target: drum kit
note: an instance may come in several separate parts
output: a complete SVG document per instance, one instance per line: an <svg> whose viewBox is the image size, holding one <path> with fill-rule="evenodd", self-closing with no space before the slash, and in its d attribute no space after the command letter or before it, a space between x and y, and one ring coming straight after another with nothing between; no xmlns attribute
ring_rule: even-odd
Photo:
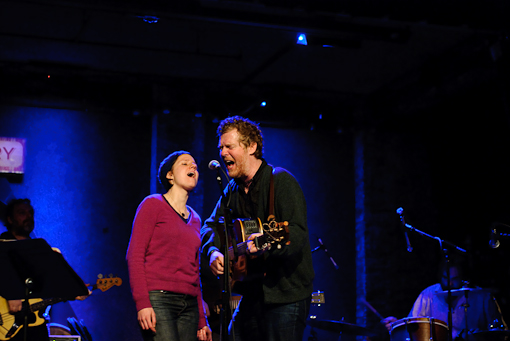
<svg viewBox="0 0 510 341"><path fill-rule="evenodd" d="M446 322L429 317L411 317L409 318L405 318L392 323L391 327L390 336L391 341L447 341L448 339L448 326ZM494 329L492 330L483 330L473 331L468 333L468 340L483 341L501 341L508 340L510 335L510 330Z"/></svg>
<svg viewBox="0 0 510 341"><path fill-rule="evenodd" d="M312 315L307 321L307 325L311 326L311 336L307 339L314 341L318 340L316 332L315 333L314 328L336 333L339 337L338 336L339 341L342 335L347 335L360 336L373 337L378 334L369 329L355 324L349 323L343 321L325 320L318 319ZM311 305L319 306L325 303L325 297L324 292L319 291L312 293Z"/></svg>
<svg viewBox="0 0 510 341"><path fill-rule="evenodd" d="M401 319L391 324L390 341L448 341L448 327L446 322L429 317L412 317ZM350 335L372 337L377 336L377 333L365 327L341 321L327 320L322 320L311 318L306 323L311 327L336 333L340 335ZM510 339L510 330L481 330L470 333L475 341L502 341Z"/></svg>
<svg viewBox="0 0 510 341"><path fill-rule="evenodd" d="M448 323L432 317L408 317L396 321L391 324L390 335L390 341L448 341L449 337ZM363 336L369 338L379 335L374 331L362 326L342 321L326 320L317 319L315 316L310 316L306 323L312 328L312 335L309 340L317 340L313 328L319 329L336 333L341 336L344 335ZM510 341L510 330L505 330L503 325L490 325L487 330L473 330L468 333L468 341ZM475 288L459 288L461 289L450 290L451 297L458 297L463 296L468 297L468 293L473 292L484 292L488 291L487 289ZM312 304L319 304L324 303L324 292L319 292L312 294ZM382 319L382 317L368 302L363 301L368 307ZM447 297L449 291L441 291L436 295Z"/></svg>

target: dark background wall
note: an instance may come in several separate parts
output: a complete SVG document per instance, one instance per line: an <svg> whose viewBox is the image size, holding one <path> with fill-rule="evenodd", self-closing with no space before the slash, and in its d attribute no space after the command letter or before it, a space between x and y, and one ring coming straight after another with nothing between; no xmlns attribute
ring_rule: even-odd
<svg viewBox="0 0 510 341"><path fill-rule="evenodd" d="M62 250L63 255L85 282L94 283L98 274L120 276L123 284L79 302L55 305L53 319L63 324L71 314L84 321L95 340L140 340L134 306L130 293L125 259L134 213L143 197L162 190L155 177L160 160L176 149L189 150L199 163L200 183L189 202L205 220L220 195L214 172L207 170L209 160L219 159L215 131L220 119L238 113L260 123L265 136L265 157L269 163L287 168L299 181L307 198L311 248L316 248L320 237L340 269L336 270L322 248L314 252L315 289L325 291L326 303L311 310L319 319L342 320L380 331L379 340L389 338L376 315L362 303L366 299L383 316L406 317L419 291L435 282L436 264L442 257L438 242L410 232L413 253L408 253L396 209L404 207L407 224L466 249L471 281L492 290L501 304L506 320L510 321L510 239L502 238L500 248L489 248L489 228L497 221L499 231L509 233L510 181L508 176L510 144L508 30L507 1L471 1L453 5L438 1L416 1L409 7L398 1L282 1L270 2L253 0L167 2L106 0L98 2L75 0L49 1L0 0L0 136L26 138L27 159L25 175L0 175L0 199L29 197L36 210L36 234ZM308 33L309 46L295 46L295 37L302 32ZM338 334L317 329L319 340L338 340ZM265 99L267 107L258 106Z"/></svg>

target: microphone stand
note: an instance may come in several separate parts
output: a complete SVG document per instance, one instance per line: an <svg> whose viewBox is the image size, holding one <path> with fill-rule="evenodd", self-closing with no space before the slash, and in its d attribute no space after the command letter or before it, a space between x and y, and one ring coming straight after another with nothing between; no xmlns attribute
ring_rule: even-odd
<svg viewBox="0 0 510 341"><path fill-rule="evenodd" d="M310 251L313 253L318 250L321 249L323 249L324 250L327 257L328 257L337 271L339 269L339 267L332 257L329 253L326 247L320 238L317 238L320 244L320 245Z"/></svg>
<svg viewBox="0 0 510 341"><path fill-rule="evenodd" d="M452 341L453 337L452 336L453 329L452 316L452 301L450 281L450 261L447 248L443 248L444 243L445 244L462 253L467 253L467 251L461 248L450 242L444 240L438 237L435 237L417 229L410 225L406 223L402 224L410 230L420 234L421 235L438 241L444 257L446 264L447 283L447 287L448 319L448 324L449 328L448 333L448 341Z"/></svg>
<svg viewBox="0 0 510 341"><path fill-rule="evenodd" d="M232 246L234 253L234 260L236 260L238 255L237 244L232 228L231 217L231 209L228 207L229 203L223 189L222 180L220 171L221 167L218 166L216 179L220 188L222 198L223 214L223 221L224 239L223 243L224 267L222 298L222 305L220 311L220 341L228 341L229 337L228 328L232 314L230 304L231 291L230 288L230 270L229 247L229 241L232 240ZM235 341L234 328L232 324L232 341ZM228 178L227 174L224 175L229 179Z"/></svg>

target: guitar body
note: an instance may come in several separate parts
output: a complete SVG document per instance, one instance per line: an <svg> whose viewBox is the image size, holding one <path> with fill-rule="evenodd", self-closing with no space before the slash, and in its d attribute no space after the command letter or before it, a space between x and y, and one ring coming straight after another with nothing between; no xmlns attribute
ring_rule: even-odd
<svg viewBox="0 0 510 341"><path fill-rule="evenodd" d="M9 340L19 332L22 328L24 324L24 314L20 313L14 314L10 314L7 300L0 296L0 312L1 316L0 325L0 340ZM41 316L40 312L30 312L28 315L28 326L30 327L39 326L45 322L44 318ZM29 299L29 303L30 305L44 301L41 299Z"/></svg>
<svg viewBox="0 0 510 341"><path fill-rule="evenodd" d="M268 248L274 245L279 249L284 245L289 244L288 239L289 235L288 222L283 222L279 223L275 221L273 216L270 216L267 223L262 224L259 218L255 219L236 219L233 224L234 228L234 232L237 242L237 260L234 254L233 245L232 241L229 242L228 255L230 262L229 280L232 293L235 283L245 280L249 281L249 270L247 264L247 257L255 258L256 256L246 254L247 246L247 241L250 235L254 233L262 233L262 235L255 238L254 242L259 250ZM214 334L219 333L220 325L220 314L223 302L222 293L222 286L224 282L223 276L215 277L210 270L202 272L202 284L207 283L203 288L203 298L208 306L210 314L208 320L212 329ZM229 298L231 314L235 310L242 296L235 296L231 295ZM221 241L225 240L223 229L223 222L221 222L217 232ZM203 260L203 268L208 268L208 261ZM223 244L220 249L223 250L224 246Z"/></svg>
<svg viewBox="0 0 510 341"><path fill-rule="evenodd" d="M254 243L259 250L268 249L274 245L279 249L283 245L287 245L291 242L288 241L289 235L288 222L275 222L274 216L270 216L267 223L262 224L260 218L252 219L248 218L244 219L236 219L233 224L235 237L239 244L236 244L237 250L237 257L235 257L232 241L229 242L228 254L230 261L230 287L233 288L235 283L246 279L248 274L247 257L254 258L258 256L246 254L248 239L254 232L263 234L253 239Z"/></svg>
<svg viewBox="0 0 510 341"><path fill-rule="evenodd" d="M230 287L233 289L236 282L241 281L242 281L246 278L247 274L247 268L246 255L241 255L240 257L239 255L237 261L231 261L230 272Z"/></svg>
<svg viewBox="0 0 510 341"><path fill-rule="evenodd" d="M263 233L262 225L260 220L258 217L257 220L245 219L237 219L234 223L234 233L236 237L237 242L241 243L241 245L246 246L243 244L247 242L249 236L254 233ZM236 281L242 281L246 278L248 269L247 268L247 261L245 252L246 248L242 248L241 252L236 259L230 258L231 261L230 266L230 285L233 290ZM232 243L228 246L232 248ZM237 249L241 249L240 245Z"/></svg>

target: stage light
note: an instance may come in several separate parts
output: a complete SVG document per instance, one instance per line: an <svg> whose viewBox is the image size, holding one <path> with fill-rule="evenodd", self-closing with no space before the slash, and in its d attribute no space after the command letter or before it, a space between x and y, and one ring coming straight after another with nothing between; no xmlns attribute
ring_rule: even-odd
<svg viewBox="0 0 510 341"><path fill-rule="evenodd" d="M145 15L147 16L140 16L141 19L145 22L150 24L157 23L159 19L159 18L155 16L151 16Z"/></svg>
<svg viewBox="0 0 510 341"><path fill-rule="evenodd" d="M267 105L266 101L262 101L260 105L261 107L265 107Z"/></svg>
<svg viewBox="0 0 510 341"><path fill-rule="evenodd" d="M142 19L145 23L153 24L158 22L160 18L159 18L155 16L145 15L143 16L136 16L134 17Z"/></svg>
<svg viewBox="0 0 510 341"><path fill-rule="evenodd" d="M307 39L305 34L301 33L300 35L299 33L296 44L301 45L305 45L305 47L308 43L307 44Z"/></svg>

